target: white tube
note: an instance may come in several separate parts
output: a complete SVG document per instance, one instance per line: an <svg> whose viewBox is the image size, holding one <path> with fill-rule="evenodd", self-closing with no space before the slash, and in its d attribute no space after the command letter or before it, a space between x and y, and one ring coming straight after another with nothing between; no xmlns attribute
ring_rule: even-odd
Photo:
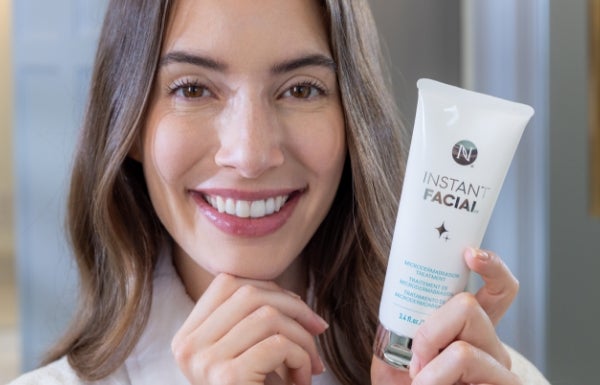
<svg viewBox="0 0 600 385"><path fill-rule="evenodd" d="M420 79L417 83L419 94L415 123L386 275L379 313L380 322L375 343L375 354L391 365L406 369L410 364L412 339L418 327L427 317L455 294L465 289L470 274L462 256L467 247L479 247L503 182L523 131L535 111L529 106L466 90L427 79Z"/></svg>

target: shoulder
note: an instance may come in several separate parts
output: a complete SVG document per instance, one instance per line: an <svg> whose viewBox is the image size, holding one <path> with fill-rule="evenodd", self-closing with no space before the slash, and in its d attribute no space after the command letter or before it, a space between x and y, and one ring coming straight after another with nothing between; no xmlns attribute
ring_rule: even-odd
<svg viewBox="0 0 600 385"><path fill-rule="evenodd" d="M21 385L40 384L55 385L62 384L85 384L76 374L69 364L66 358L63 358L45 366L22 375L22 376L7 385Z"/></svg>
<svg viewBox="0 0 600 385"><path fill-rule="evenodd" d="M519 353L513 349L508 346L506 347L510 354L512 363L512 372L518 375L524 385L550 385L546 378L541 373L534 365Z"/></svg>
<svg viewBox="0 0 600 385"><path fill-rule="evenodd" d="M119 370L113 374L106 378L98 381L91 382L83 380L79 377L70 365L66 357L45 366L24 374L7 385L36 385L40 384L47 385L128 385L129 381L127 375L123 370Z"/></svg>

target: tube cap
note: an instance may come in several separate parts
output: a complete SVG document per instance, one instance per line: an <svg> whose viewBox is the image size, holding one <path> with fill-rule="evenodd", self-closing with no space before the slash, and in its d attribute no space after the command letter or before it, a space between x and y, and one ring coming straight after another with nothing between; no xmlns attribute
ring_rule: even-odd
<svg viewBox="0 0 600 385"><path fill-rule="evenodd" d="M408 370L412 356L412 338L398 335L379 324L377 330L374 345L374 354L388 364L396 368L404 370Z"/></svg>

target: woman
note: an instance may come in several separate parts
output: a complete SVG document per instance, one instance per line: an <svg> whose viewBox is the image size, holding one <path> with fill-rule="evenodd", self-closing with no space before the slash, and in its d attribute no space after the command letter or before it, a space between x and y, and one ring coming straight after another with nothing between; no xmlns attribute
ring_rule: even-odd
<svg viewBox="0 0 600 385"><path fill-rule="evenodd" d="M82 303L72 328L48 359L51 364L15 382L20 385L40 380L50 383L151 384L156 383L231 384L360 384L372 383L421 384L481 383L502 385L523 383L510 369L510 355L495 335L494 326L517 293L517 282L495 255L478 251L465 255L469 266L487 282L479 295L459 294L440 309L414 340L415 356L410 373L397 371L371 357L378 307L402 180L405 138L381 68L376 32L366 1L271 0L248 2L228 0L114 0L109 4L97 54L90 99L74 168L69 201L69 229L81 275Z"/></svg>

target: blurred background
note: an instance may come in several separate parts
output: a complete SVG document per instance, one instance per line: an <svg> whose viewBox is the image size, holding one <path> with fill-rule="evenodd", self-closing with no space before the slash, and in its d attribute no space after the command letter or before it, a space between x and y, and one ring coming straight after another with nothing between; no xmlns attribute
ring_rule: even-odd
<svg viewBox="0 0 600 385"><path fill-rule="evenodd" d="M520 296L497 328L502 339L533 361L554 384L597 384L597 348L600 344L600 333L597 326L600 315L600 218L590 215L590 152L589 113L598 107L589 103L588 90L590 76L589 55L590 0L370 0L389 60L397 100L407 125L411 128L416 104L416 79L426 77L532 105L537 112L523 136L483 244L501 255L521 282ZM62 227L70 161L85 100L97 36L107 0L0 0L0 384L37 365L43 353L65 328L75 305L77 278Z"/></svg>

